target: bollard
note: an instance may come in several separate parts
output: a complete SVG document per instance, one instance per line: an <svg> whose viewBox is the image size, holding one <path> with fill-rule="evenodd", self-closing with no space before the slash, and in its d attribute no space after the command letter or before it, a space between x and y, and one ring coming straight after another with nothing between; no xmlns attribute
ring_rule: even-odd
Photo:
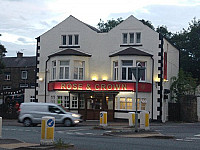
<svg viewBox="0 0 200 150"><path fill-rule="evenodd" d="M2 117L0 117L0 138L2 138Z"/></svg>
<svg viewBox="0 0 200 150"><path fill-rule="evenodd" d="M107 126L107 112L103 111L101 112L100 113L100 126L105 126L103 127Z"/></svg>
<svg viewBox="0 0 200 150"><path fill-rule="evenodd" d="M55 123L55 119L54 117L46 116L44 117L42 117L41 126L41 136L40 145L53 145L54 139L54 131Z"/></svg>
<svg viewBox="0 0 200 150"><path fill-rule="evenodd" d="M140 128L146 130L150 130L149 123L149 112L147 111L141 111L140 114Z"/></svg>
<svg viewBox="0 0 200 150"><path fill-rule="evenodd" d="M132 128L135 124L135 112L130 112L128 113L129 121L129 126L132 126Z"/></svg>

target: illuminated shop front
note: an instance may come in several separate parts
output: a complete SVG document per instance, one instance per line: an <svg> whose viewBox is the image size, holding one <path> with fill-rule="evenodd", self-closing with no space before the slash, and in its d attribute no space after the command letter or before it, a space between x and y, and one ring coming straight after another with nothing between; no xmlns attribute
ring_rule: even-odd
<svg viewBox="0 0 200 150"><path fill-rule="evenodd" d="M136 108L135 103L135 91L136 87L135 82L124 82L102 81L70 81L68 82L50 82L48 85L48 90L51 94L51 102L60 104L67 108L71 111L75 111L82 114L86 120L99 120L99 111L108 111L108 120L112 120L115 118L124 118L123 115L124 113L126 117L126 113L131 111L135 111ZM148 83L139 83L138 87L138 91L144 96L138 99L138 110L145 110L149 111L148 107L150 102L151 89L152 85ZM57 102L55 101L55 97L57 97Z"/></svg>

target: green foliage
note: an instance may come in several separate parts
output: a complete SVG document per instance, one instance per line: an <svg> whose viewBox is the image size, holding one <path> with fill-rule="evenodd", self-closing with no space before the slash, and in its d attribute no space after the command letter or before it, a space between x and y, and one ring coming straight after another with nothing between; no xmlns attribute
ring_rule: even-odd
<svg viewBox="0 0 200 150"><path fill-rule="evenodd" d="M173 36L171 39L172 43L180 50L180 67L186 72L190 72L194 78L198 78L199 82L200 80L200 75L199 77L200 71L200 20L198 20L198 21L194 18L189 25L188 29L182 29L184 30L180 32L173 35Z"/></svg>
<svg viewBox="0 0 200 150"><path fill-rule="evenodd" d="M5 46L0 43L0 75L2 72L2 68L3 70L5 66L4 65L2 61L2 57L5 56L6 51L7 52L5 47L3 47ZM0 35L1 37L1 33Z"/></svg>
<svg viewBox="0 0 200 150"><path fill-rule="evenodd" d="M170 88L171 90L171 99L176 102L179 102L181 96L186 95L194 95L196 87L197 87L197 79L194 79L191 74L192 73L188 73L184 72L181 68L178 75L178 77L172 77L171 80L172 78L172 83Z"/></svg>
<svg viewBox="0 0 200 150"><path fill-rule="evenodd" d="M151 22L147 20L146 22L143 18L142 20L140 20L143 24L148 26L149 27L153 30L155 30L155 29Z"/></svg>
<svg viewBox="0 0 200 150"><path fill-rule="evenodd" d="M122 22L123 22L122 18L118 18L117 20L111 19L113 20L108 20L106 21L108 22L104 23L105 22L100 19L100 21L97 25L99 30L102 32L107 32L111 30L111 29L115 27Z"/></svg>
<svg viewBox="0 0 200 150"><path fill-rule="evenodd" d="M67 144L60 138L55 142L54 143L55 148L62 149L66 149L74 146L71 144Z"/></svg>
<svg viewBox="0 0 200 150"><path fill-rule="evenodd" d="M166 26L158 26L156 29L157 32L162 34L167 40L170 40L172 36L172 33L168 31L168 30Z"/></svg>

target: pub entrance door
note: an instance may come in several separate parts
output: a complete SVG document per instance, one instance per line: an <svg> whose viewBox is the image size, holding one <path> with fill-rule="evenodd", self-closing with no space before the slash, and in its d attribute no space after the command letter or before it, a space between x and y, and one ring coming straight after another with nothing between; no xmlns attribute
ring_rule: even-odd
<svg viewBox="0 0 200 150"><path fill-rule="evenodd" d="M86 98L86 115L86 120L99 120L100 116L100 112L102 111L106 111L108 116L107 116L109 121L113 120L114 118L114 97L116 97L112 94L108 94L100 92L95 92L97 93L93 93L93 94Z"/></svg>

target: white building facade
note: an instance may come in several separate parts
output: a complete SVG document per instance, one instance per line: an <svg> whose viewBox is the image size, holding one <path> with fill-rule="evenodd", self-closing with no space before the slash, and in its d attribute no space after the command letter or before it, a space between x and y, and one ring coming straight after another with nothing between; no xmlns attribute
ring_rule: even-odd
<svg viewBox="0 0 200 150"><path fill-rule="evenodd" d="M160 35L132 16L128 18L107 33L102 33L93 27L84 23L70 15L68 18L37 38L37 76L36 99L40 102L51 102L60 104L72 111L83 114L85 120L99 120L99 111L107 111L108 115L108 120L121 119L127 119L129 112L136 110L136 99L135 95L136 89L136 81L131 70L138 63L146 69L141 72L141 78L138 89L138 103L137 108L139 111L144 110L149 111L151 120L159 120L163 122L167 121L168 115L168 107L169 95L167 99L166 93L170 88L170 80L172 76L177 76L179 69L179 51Z"/></svg>

